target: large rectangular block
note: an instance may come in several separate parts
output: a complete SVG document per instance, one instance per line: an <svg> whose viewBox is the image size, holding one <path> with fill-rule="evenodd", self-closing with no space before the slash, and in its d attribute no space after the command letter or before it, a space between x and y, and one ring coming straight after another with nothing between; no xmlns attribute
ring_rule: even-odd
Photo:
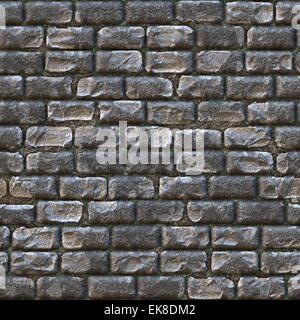
<svg viewBox="0 0 300 320"><path fill-rule="evenodd" d="M32 224L35 220L35 206L31 205L11 205L1 204L0 207L0 220L1 224L15 225Z"/></svg>

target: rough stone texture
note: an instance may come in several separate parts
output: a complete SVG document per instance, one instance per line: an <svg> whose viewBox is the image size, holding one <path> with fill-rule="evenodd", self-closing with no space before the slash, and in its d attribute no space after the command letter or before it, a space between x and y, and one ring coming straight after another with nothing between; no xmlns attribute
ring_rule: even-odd
<svg viewBox="0 0 300 320"><path fill-rule="evenodd" d="M0 299L91 299L176 299L180 300L193 299L300 299L300 293L300 90L300 31L294 29L296 1L214 0L87 0L17 1L0 1L6 12L6 26L0 28L0 262L6 269L6 289L0 289ZM107 132L116 136L116 163L99 162L99 145L112 147L106 155L115 149L109 137L98 138ZM119 163L126 148L132 159L154 160L158 163ZM136 135L145 129L149 154L145 154ZM127 144L120 138L119 121L127 122ZM175 153L183 145L191 147L181 163ZM158 147L152 134L156 129L160 134L162 147ZM203 167L197 171L196 159L204 159Z"/></svg>

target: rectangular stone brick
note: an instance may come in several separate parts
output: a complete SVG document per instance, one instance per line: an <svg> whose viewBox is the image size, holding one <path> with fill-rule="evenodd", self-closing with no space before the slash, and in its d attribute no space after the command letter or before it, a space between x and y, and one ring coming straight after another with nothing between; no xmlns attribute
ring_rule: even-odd
<svg viewBox="0 0 300 320"><path fill-rule="evenodd" d="M0 126L0 147L1 149L14 150L20 148L22 144L22 131L19 127L15 126Z"/></svg>
<svg viewBox="0 0 300 320"><path fill-rule="evenodd" d="M279 201L239 201L237 205L237 222L244 224L280 224L284 222L285 216L285 207L283 203Z"/></svg>
<svg viewBox="0 0 300 320"><path fill-rule="evenodd" d="M84 178L76 177L60 177L60 197L63 199L76 199L74 200L88 199L99 200L105 198L107 194L107 183L105 178L99 177L88 177Z"/></svg>
<svg viewBox="0 0 300 320"><path fill-rule="evenodd" d="M44 70L44 54L40 52L22 52L2 51L0 54L0 72L6 74L42 74Z"/></svg>
<svg viewBox="0 0 300 320"><path fill-rule="evenodd" d="M79 249L83 250L86 249L107 249L109 246L109 229L105 227L64 227L62 230L62 244L65 249L70 249L74 250Z"/></svg>
<svg viewBox="0 0 300 320"><path fill-rule="evenodd" d="M273 18L273 7L272 3L266 2L238 1L236 2L232 2L226 3L226 21L231 24L268 24L272 22Z"/></svg>
<svg viewBox="0 0 300 320"><path fill-rule="evenodd" d="M263 252L261 258L261 269L263 273L270 274L286 274L290 273L295 274L299 273L300 257L300 252Z"/></svg>
<svg viewBox="0 0 300 320"><path fill-rule="evenodd" d="M81 221L83 206L82 202L78 201L39 201L37 205L37 221L43 223L72 223Z"/></svg>
<svg viewBox="0 0 300 320"><path fill-rule="evenodd" d="M275 141L278 147L286 149L291 149L291 150L300 148L300 141L299 143L300 135L300 127L298 126L289 127L287 126L281 127L277 126L274 133L275 135Z"/></svg>
<svg viewBox="0 0 300 320"><path fill-rule="evenodd" d="M221 1L178 1L176 4L176 13L177 11L176 17L179 21L184 23L189 22L195 23L208 22L219 22L223 20L223 5Z"/></svg>
<svg viewBox="0 0 300 320"><path fill-rule="evenodd" d="M0 204L0 221L2 224L15 225L30 224L34 222L35 218L35 207L32 205L12 205Z"/></svg>
<svg viewBox="0 0 300 320"><path fill-rule="evenodd" d="M19 299L34 299L35 295L35 285L33 280L29 278L23 277L7 276L6 279L6 289L0 289L0 295L1 299L5 298L6 299L12 299L10 300Z"/></svg>
<svg viewBox="0 0 300 320"><path fill-rule="evenodd" d="M292 13L292 9L296 4L297 6L297 2L291 1L280 1L276 3L276 24L286 24L291 25L291 20L296 15Z"/></svg>
<svg viewBox="0 0 300 320"><path fill-rule="evenodd" d="M26 22L29 24L63 24L70 23L72 19L72 3L66 1L60 2L30 1L25 4L25 10Z"/></svg>
<svg viewBox="0 0 300 320"><path fill-rule="evenodd" d="M254 227L242 227L238 226L230 227L217 226L212 228L211 234L212 240L212 247L220 249L239 249L237 248L246 249L256 249L259 244L259 232L258 228Z"/></svg>
<svg viewBox="0 0 300 320"><path fill-rule="evenodd" d="M115 298L124 299L132 299L135 295L136 291L135 286L135 278L130 276L92 276L88 278L89 297L93 299L117 299Z"/></svg>
<svg viewBox="0 0 300 320"><path fill-rule="evenodd" d="M146 63L145 68L147 72L158 73L189 73L193 71L193 55L191 52L183 51L172 51L156 52L152 51L150 52L146 52Z"/></svg>
<svg viewBox="0 0 300 320"><path fill-rule="evenodd" d="M134 251L136 252L128 251L123 252L121 251L115 251L111 253L111 261L110 259L111 266L111 270L113 274L153 274L157 272L158 268L157 266L158 262L158 257L155 252L145 251Z"/></svg>
<svg viewBox="0 0 300 320"><path fill-rule="evenodd" d="M10 26L0 29L0 48L3 49L35 49L39 48L43 45L44 39L44 31L42 27L38 26L34 27L30 26Z"/></svg>
<svg viewBox="0 0 300 320"><path fill-rule="evenodd" d="M123 16L123 7L121 1L96 1L98 2L90 1L80 1L76 2L76 6L75 17L76 22L82 25L87 24L97 25L98 24L118 24L122 22Z"/></svg>
<svg viewBox="0 0 300 320"><path fill-rule="evenodd" d="M120 224L132 223L134 220L134 202L128 201L109 201L95 202L93 201L88 204L89 221L93 223L108 224L113 224L111 223Z"/></svg>
<svg viewBox="0 0 300 320"><path fill-rule="evenodd" d="M272 98L273 94L273 79L270 77L262 77L258 76L246 77L243 76L239 77L231 77L231 76L227 78L226 87L227 85L227 98L236 100L241 99L254 99L256 100Z"/></svg>
<svg viewBox="0 0 300 320"><path fill-rule="evenodd" d="M300 204L288 204L286 210L287 217L287 221L292 224L300 224Z"/></svg>
<svg viewBox="0 0 300 320"><path fill-rule="evenodd" d="M35 250L50 250L59 247L59 229L54 227L39 227L29 228L22 227L15 229L12 235L12 247L16 249Z"/></svg>
<svg viewBox="0 0 300 320"><path fill-rule="evenodd" d="M195 120L195 110L194 103L189 101L164 101L160 102L154 101L156 102L147 102L147 119L149 123L158 124L181 124L190 123Z"/></svg>
<svg viewBox="0 0 300 320"><path fill-rule="evenodd" d="M145 111L144 102L138 101L118 100L120 101L102 101L98 103L98 107L100 110L100 121L104 123L119 123L119 121L126 121L129 123L143 123L145 120Z"/></svg>
<svg viewBox="0 0 300 320"><path fill-rule="evenodd" d="M47 51L45 57L45 70L51 73L80 74L84 74L93 72L93 54L89 52L81 51L58 51L60 52L52 51Z"/></svg>
<svg viewBox="0 0 300 320"><path fill-rule="evenodd" d="M53 277L42 277L38 279L37 284L37 296L42 299L77 299L85 297L85 290L84 279L78 277L68 276L57 276Z"/></svg>
<svg viewBox="0 0 300 320"><path fill-rule="evenodd" d="M37 77L27 77L25 81L26 93L26 98L49 99L64 99L71 98L72 94L71 85L73 80L69 77Z"/></svg>
<svg viewBox="0 0 300 320"><path fill-rule="evenodd" d="M8 227L4 226L0 226L0 247L1 249L5 249L9 247L10 243L10 231ZM0 215L0 219L1 221L1 217Z"/></svg>
<svg viewBox="0 0 300 320"><path fill-rule="evenodd" d="M0 76L0 98L18 99L23 97L24 93L24 82L22 77L20 76Z"/></svg>
<svg viewBox="0 0 300 320"><path fill-rule="evenodd" d="M187 213L190 220L194 223L204 224L211 223L229 223L233 222L235 209L233 201L190 201L187 205Z"/></svg>
<svg viewBox="0 0 300 320"><path fill-rule="evenodd" d="M273 26L263 27L253 26L248 30L247 37L247 47L253 49L289 49L293 48L295 44L294 35L294 31L292 27L285 27Z"/></svg>
<svg viewBox="0 0 300 320"><path fill-rule="evenodd" d="M221 252L215 251L212 255L212 271L218 274L220 273L233 274L241 274L250 273L248 274L254 273L258 271L258 256L256 252L250 251L225 251Z"/></svg>
<svg viewBox="0 0 300 320"><path fill-rule="evenodd" d="M72 252L68 252L63 254L61 258L62 259L61 264L61 268L63 273L70 274L104 274L108 272L108 256L107 252L103 251L76 251Z"/></svg>
<svg viewBox="0 0 300 320"><path fill-rule="evenodd" d="M95 103L86 101L50 101L47 106L48 114L48 121L56 122L75 121L87 121L92 120L95 110Z"/></svg>
<svg viewBox="0 0 300 320"><path fill-rule="evenodd" d="M56 187L56 181L54 177L36 176L26 176L24 177L12 177L9 182L9 188L10 194L14 197L20 198L43 199L51 199L55 198L58 194Z"/></svg>
<svg viewBox="0 0 300 320"><path fill-rule="evenodd" d="M146 226L114 226L112 229L112 247L115 249L152 249L158 247L160 243L160 230L158 227Z"/></svg>
<svg viewBox="0 0 300 320"><path fill-rule="evenodd" d="M162 229L162 246L167 249L195 249L206 248L209 244L209 229L207 226L201 227L196 226L196 227L192 226L184 227L168 227L164 226Z"/></svg>
<svg viewBox="0 0 300 320"><path fill-rule="evenodd" d="M94 35L94 29L91 27L72 27L62 28L52 27L48 27L47 32L46 43L48 48L55 49L63 49L61 50L68 49L78 50L87 49L91 49L95 46Z"/></svg>
<svg viewBox="0 0 300 320"><path fill-rule="evenodd" d="M206 272L207 269L206 264L207 256L204 251L198 251L195 250L191 251L163 251L160 255L160 268L163 273L180 274L191 274L201 272Z"/></svg>
<svg viewBox="0 0 300 320"><path fill-rule="evenodd" d="M187 26L151 26L147 28L147 47L152 48L189 48L193 46L193 29Z"/></svg>
<svg viewBox="0 0 300 320"><path fill-rule="evenodd" d="M170 24L173 19L173 3L170 1L129 1L126 5L126 22L130 24Z"/></svg>
<svg viewBox="0 0 300 320"><path fill-rule="evenodd" d="M239 26L218 26L209 25L205 26L199 26L197 33L197 46L202 49L238 49L244 47L245 37L245 32L243 28Z"/></svg>
<svg viewBox="0 0 300 320"><path fill-rule="evenodd" d="M179 85L177 91L178 95L183 98L202 98L206 99L206 98L210 99L215 98L222 98L224 94L224 82L222 77L218 76L182 76L179 81Z"/></svg>
<svg viewBox="0 0 300 320"><path fill-rule="evenodd" d="M277 157L277 171L282 174L298 174L300 171L299 162L300 156L300 152L288 152L284 153L280 153Z"/></svg>
<svg viewBox="0 0 300 320"><path fill-rule="evenodd" d="M179 299L183 298L185 285L184 278L179 276L145 276L138 278L138 296L143 299L155 299L159 298L166 299Z"/></svg>
<svg viewBox="0 0 300 320"><path fill-rule="evenodd" d="M10 264L11 266L11 274L22 275L26 274L31 275L35 275L52 274L57 272L58 257L55 252L31 252L13 251L10 256L11 260Z"/></svg>
<svg viewBox="0 0 300 320"><path fill-rule="evenodd" d="M247 110L248 120L250 123L261 124L292 124L295 120L295 106L294 102L286 101L279 101L281 102L273 101L262 103L253 103L248 106Z"/></svg>
<svg viewBox="0 0 300 320"><path fill-rule="evenodd" d="M6 21L6 25L15 25L22 24L24 18L23 11L23 7L22 2L18 1L1 1L1 6L5 8L5 12L6 18L5 16Z"/></svg>
<svg viewBox="0 0 300 320"><path fill-rule="evenodd" d="M24 162L23 157L20 153L0 152L0 173L3 174L17 174L21 173L24 169Z"/></svg>
<svg viewBox="0 0 300 320"><path fill-rule="evenodd" d="M120 176L110 177L108 185L109 193L109 199L149 199L155 197L155 192L154 185L152 179L144 177L134 176L130 177Z"/></svg>
<svg viewBox="0 0 300 320"><path fill-rule="evenodd" d="M274 226L270 227L264 227L262 233L263 244L264 248L283 249L299 249L300 245L300 228L296 226L283 226L277 227Z"/></svg>
<svg viewBox="0 0 300 320"><path fill-rule="evenodd" d="M165 78L160 77L148 76L141 76L137 77L126 77L126 94L128 98L133 99L153 99L168 98L172 97L173 93L173 86L171 81Z"/></svg>
<svg viewBox="0 0 300 320"><path fill-rule="evenodd" d="M214 176L209 178L209 193L210 197L215 198L246 198L250 199L255 197L256 191L256 181L255 177L247 176Z"/></svg>
<svg viewBox="0 0 300 320"><path fill-rule="evenodd" d="M284 279L280 277L259 278L257 277L241 277L238 283L238 297L242 299L282 299L285 294L285 288Z"/></svg>
<svg viewBox="0 0 300 320"><path fill-rule="evenodd" d="M98 47L104 49L140 49L144 47L145 37L145 30L141 27L129 26L131 27L123 26L108 26L99 30L97 34Z"/></svg>
<svg viewBox="0 0 300 320"><path fill-rule="evenodd" d="M119 99L123 97L123 82L121 77L102 76L100 77L94 77L84 78L80 79L77 85L77 97L82 98L90 98Z"/></svg>
<svg viewBox="0 0 300 320"><path fill-rule="evenodd" d="M121 50L109 51L107 50L103 51L101 50L96 52L96 73L133 73L142 72L143 60L141 52L132 50L124 51L126 50Z"/></svg>
<svg viewBox="0 0 300 320"><path fill-rule="evenodd" d="M139 201L137 204L137 221L141 223L170 223L179 221L183 218L184 214L184 203L180 201L163 201L156 200L152 201Z"/></svg>
<svg viewBox="0 0 300 320"><path fill-rule="evenodd" d="M270 173L273 169L273 158L270 152L251 151L232 151L227 154L227 173L247 174Z"/></svg>
<svg viewBox="0 0 300 320"><path fill-rule="evenodd" d="M279 98L296 99L300 98L299 88L300 82L300 77L298 76L280 76L276 77L276 96Z"/></svg>
<svg viewBox="0 0 300 320"><path fill-rule="evenodd" d="M43 102L39 101L0 101L0 123L7 124L34 124L43 123L46 119L46 107Z"/></svg>

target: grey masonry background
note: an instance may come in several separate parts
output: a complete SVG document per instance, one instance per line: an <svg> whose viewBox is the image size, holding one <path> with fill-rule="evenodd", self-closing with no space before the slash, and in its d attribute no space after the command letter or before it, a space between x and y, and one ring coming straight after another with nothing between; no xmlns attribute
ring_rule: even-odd
<svg viewBox="0 0 300 320"><path fill-rule="evenodd" d="M297 1L115 1L0 1L6 9L7 27L0 30L0 263L8 269L7 289L0 289L0 299L68 299L147 299L151 298L194 299L271 299L300 298L300 186L300 34L291 27L292 9ZM122 119L132 127L165 127L205 130L205 161L204 174L199 176L184 176L174 164L144 165L102 165L96 162L97 135L102 128L115 128Z"/></svg>

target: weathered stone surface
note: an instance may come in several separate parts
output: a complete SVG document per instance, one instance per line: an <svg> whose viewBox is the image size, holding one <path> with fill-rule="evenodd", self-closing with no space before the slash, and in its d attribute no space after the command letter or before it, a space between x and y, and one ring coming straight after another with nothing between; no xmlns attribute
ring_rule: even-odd
<svg viewBox="0 0 300 320"><path fill-rule="evenodd" d="M293 102L289 102L281 101L279 102L273 101L262 103L257 103L257 102L249 104L247 109L248 119L249 123L266 124L276 124L280 123L287 124L293 123L295 120L295 105Z"/></svg>
<svg viewBox="0 0 300 320"><path fill-rule="evenodd" d="M15 229L12 235L12 247L19 249L44 250L48 250L56 248L59 246L59 232L58 228L52 227L41 227L29 228L22 227Z"/></svg>
<svg viewBox="0 0 300 320"><path fill-rule="evenodd" d="M24 84L23 80L21 76L0 76L0 98L21 99L19 98L23 97L24 91Z"/></svg>
<svg viewBox="0 0 300 320"><path fill-rule="evenodd" d="M255 273L258 269L258 257L256 252L250 251L226 251L222 252L214 251L212 255L212 271L216 273L236 274L245 273Z"/></svg>
<svg viewBox="0 0 300 320"><path fill-rule="evenodd" d="M258 247L259 243L259 232L258 228L254 227L241 227L237 226L233 227L225 227L219 226L221 227L212 227L212 245L214 248L225 249L234 249L238 248L247 249L254 249Z"/></svg>
<svg viewBox="0 0 300 320"><path fill-rule="evenodd" d="M3 224L15 225L18 224L29 224L34 222L35 218L35 209L33 205L11 205L1 204L0 207L0 222Z"/></svg>
<svg viewBox="0 0 300 320"><path fill-rule="evenodd" d="M130 26L130 27L125 26L121 26L111 27L107 26L99 30L97 34L98 43L98 47L104 49L139 49L144 46L145 36L145 30L141 27Z"/></svg>
<svg viewBox="0 0 300 320"><path fill-rule="evenodd" d="M299 252L263 252L261 258L261 269L264 273L269 274L286 274L290 273L295 274L299 273L300 257Z"/></svg>
<svg viewBox="0 0 300 320"><path fill-rule="evenodd" d="M48 120L52 122L78 121L85 121L92 120L94 115L95 107L95 102L79 101L52 101L47 104L48 114Z"/></svg>
<svg viewBox="0 0 300 320"><path fill-rule="evenodd" d="M24 165L23 156L19 153L0 152L0 173L3 174L9 174L9 173L13 174L17 174L22 172L24 168Z"/></svg>
<svg viewBox="0 0 300 320"><path fill-rule="evenodd" d="M0 179L0 197L4 197L6 194L7 190L6 181L4 179Z"/></svg>
<svg viewBox="0 0 300 320"><path fill-rule="evenodd" d="M238 73L242 71L244 67L243 66L243 54L239 51L213 50L208 51L200 51L196 56L196 71L199 73Z"/></svg>
<svg viewBox="0 0 300 320"><path fill-rule="evenodd" d="M124 224L133 222L134 218L134 203L130 201L109 201L95 202L93 201L88 204L89 221L93 223L99 223L103 224L118 223Z"/></svg>
<svg viewBox="0 0 300 320"><path fill-rule="evenodd" d="M198 278L194 278L190 277L188 280L188 295L190 299L199 299L203 300L220 299L233 299L234 295L235 295L234 290L234 283L230 280L224 277L218 277Z"/></svg>
<svg viewBox="0 0 300 320"><path fill-rule="evenodd" d="M193 57L191 52L177 51L178 52L170 51L165 51L163 52L146 52L146 64L145 68L147 72L158 73L188 73L192 72Z"/></svg>
<svg viewBox="0 0 300 320"><path fill-rule="evenodd" d="M24 277L6 276L6 289L0 289L0 299L4 298L5 299L33 299L35 295L35 285L33 280L28 278Z"/></svg>
<svg viewBox="0 0 300 320"><path fill-rule="evenodd" d="M296 99L300 97L299 90L298 90L300 82L300 77L296 76L280 76L276 77L276 94L278 98L281 98Z"/></svg>
<svg viewBox="0 0 300 320"><path fill-rule="evenodd" d="M58 257L56 253L52 252L27 252L15 251L11 253L11 273L18 275L28 274L32 275L39 274L49 274L56 273L57 269Z"/></svg>
<svg viewBox="0 0 300 320"><path fill-rule="evenodd" d="M68 252L63 254L62 257L61 268L64 273L77 274L95 274L93 273L99 274L108 273L108 256L107 252L103 251L75 251L73 252Z"/></svg>
<svg viewBox="0 0 300 320"><path fill-rule="evenodd" d="M21 147L22 143L22 131L19 127L13 126L0 126L0 148L2 149L13 150Z"/></svg>
<svg viewBox="0 0 300 320"><path fill-rule="evenodd" d="M267 152L251 151L231 151L233 152L228 152L227 157L227 171L230 173L252 174L261 173L268 173L272 171L273 167L273 159L271 154Z"/></svg>
<svg viewBox="0 0 300 320"><path fill-rule="evenodd" d="M280 277L261 278L255 277L241 277L238 283L238 297L244 299L282 299L285 294L285 290L284 279Z"/></svg>
<svg viewBox="0 0 300 320"><path fill-rule="evenodd" d="M62 244L64 248L76 250L77 249L107 249L109 246L109 232L108 228L102 227L64 227L62 231Z"/></svg>
<svg viewBox="0 0 300 320"><path fill-rule="evenodd" d="M55 198L58 194L56 187L56 182L54 177L45 177L29 176L27 177L12 177L9 183L9 190L11 195L15 197L24 198L41 198L50 199Z"/></svg>
<svg viewBox="0 0 300 320"><path fill-rule="evenodd" d="M10 244L10 231L8 227L4 226L0 226L0 248L3 249L8 248Z"/></svg>
<svg viewBox="0 0 300 320"><path fill-rule="evenodd" d="M271 129L268 127L252 127L248 126L248 127L231 128L224 130L224 146L231 148L253 148L266 147L271 141Z"/></svg>
<svg viewBox="0 0 300 320"><path fill-rule="evenodd" d="M111 253L111 267L112 273L117 274L152 274L158 271L157 267L158 257L156 253L147 251L134 251L136 252L128 251L124 252L116 251Z"/></svg>
<svg viewBox="0 0 300 320"><path fill-rule="evenodd" d="M187 211L189 219L194 223L229 223L233 221L234 217L234 203L231 201L190 201L187 205Z"/></svg>
<svg viewBox="0 0 300 320"><path fill-rule="evenodd" d="M165 251L160 254L160 258L161 270L163 273L180 274L191 274L201 272L206 272L207 269L206 264L207 257L205 251L198 251L192 250L194 251Z"/></svg>
<svg viewBox="0 0 300 320"><path fill-rule="evenodd" d="M147 276L143 277L138 277L138 296L141 298L154 299L158 298L171 299L179 299L183 298L184 294L184 278L177 276Z"/></svg>
<svg viewBox="0 0 300 320"><path fill-rule="evenodd" d="M216 76L197 76L199 77L191 76L182 76L179 82L179 86L177 92L180 97L187 98L220 98L223 96L224 86L222 77Z"/></svg>
<svg viewBox="0 0 300 320"><path fill-rule="evenodd" d="M75 177L60 177L60 197L66 199L76 199L74 200L88 199L99 200L105 198L107 194L107 184L105 178L97 177L89 177L85 178Z"/></svg>
<svg viewBox="0 0 300 320"><path fill-rule="evenodd" d="M105 50L107 51L97 51L96 56L96 72L101 73L136 73L141 71L143 63L142 58L142 54L138 51L129 51L131 50L125 51L121 50L111 51Z"/></svg>
<svg viewBox="0 0 300 320"><path fill-rule="evenodd" d="M91 49L94 45L94 31L92 27L72 27L64 28L48 27L47 32L46 43L49 48L54 49Z"/></svg>
<svg viewBox="0 0 300 320"><path fill-rule="evenodd" d="M170 98L173 94L173 86L171 81L167 79L160 77L143 77L127 77L126 82L126 95L131 99L149 99Z"/></svg>
<svg viewBox="0 0 300 320"><path fill-rule="evenodd" d="M41 201L37 205L37 219L39 222L60 223L66 223L79 222L82 216L83 204L78 201L51 201L47 202Z"/></svg>
<svg viewBox="0 0 300 320"><path fill-rule="evenodd" d="M78 277L68 276L58 276L54 277L42 277L38 279L37 284L37 297L44 299L63 299L84 298L85 294L84 279Z"/></svg>
<svg viewBox="0 0 300 320"><path fill-rule="evenodd" d="M150 48L189 48L193 46L193 29L187 26L151 26L147 28L147 46Z"/></svg>
<svg viewBox="0 0 300 320"><path fill-rule="evenodd" d="M277 170L282 174L298 174L300 171L299 160L300 162L300 152L288 152L284 153L280 153L277 157Z"/></svg>
<svg viewBox="0 0 300 320"><path fill-rule="evenodd" d="M103 98L108 99L110 98L115 99L119 99L123 97L123 85L122 78L119 77L104 76L100 77L83 78L79 80L77 87L77 97L82 98Z"/></svg>
<svg viewBox="0 0 300 320"><path fill-rule="evenodd" d="M300 246L300 228L296 226L283 226L275 227L277 226L273 226L271 227L264 227L263 230L262 237L263 241L263 245L265 248L282 249L288 248L291 249L298 249Z"/></svg>
<svg viewBox="0 0 300 320"><path fill-rule="evenodd" d="M205 227L162 227L162 247L169 249L198 249L207 247L209 243L209 231L208 227L204 226Z"/></svg>
<svg viewBox="0 0 300 320"><path fill-rule="evenodd" d="M275 142L277 143L278 147L280 147L284 149L290 149L294 150L300 148L299 137L300 139L300 127L290 127L286 126L282 127L277 126L275 129Z"/></svg>
<svg viewBox="0 0 300 320"><path fill-rule="evenodd" d="M5 8L5 12L6 18L5 16L6 21L6 25L16 25L21 24L24 18L23 13L22 3L21 2L7 1L2 1L1 4L1 6Z"/></svg>
<svg viewBox="0 0 300 320"><path fill-rule="evenodd" d="M291 20L296 15L292 13L292 8L298 3L291 1L280 1L276 3L276 23L281 24L291 24Z"/></svg>
<svg viewBox="0 0 300 320"><path fill-rule="evenodd" d="M134 101L121 100L117 101L103 101L99 102L98 107L100 110L100 121L106 123L119 123L119 121L125 121L135 123L140 123L144 122L145 118L145 111L144 102L140 101Z"/></svg>
<svg viewBox="0 0 300 320"><path fill-rule="evenodd" d="M46 53L45 59L45 70L52 73L66 73L68 74L73 73L82 74L87 73L91 73L93 68L93 57L92 53L84 51L60 51L58 52L54 51L52 52L50 51Z"/></svg>

